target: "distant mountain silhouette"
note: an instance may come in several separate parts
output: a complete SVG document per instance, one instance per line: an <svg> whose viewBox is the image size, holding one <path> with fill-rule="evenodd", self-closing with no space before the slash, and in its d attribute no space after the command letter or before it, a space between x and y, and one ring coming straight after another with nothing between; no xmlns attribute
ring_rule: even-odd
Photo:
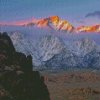
<svg viewBox="0 0 100 100"><path fill-rule="evenodd" d="M32 56L30 55L29 54L26 58L25 54L24 54L20 52L16 52L12 42L10 38L5 31L2 35L0 32L0 100L33 100L50 100L49 96L49 92L46 85L45 85L44 81L44 77L40 75L38 71L32 71L33 66L32 63ZM1 96L1 92L2 90L5 94L5 96Z"/></svg>

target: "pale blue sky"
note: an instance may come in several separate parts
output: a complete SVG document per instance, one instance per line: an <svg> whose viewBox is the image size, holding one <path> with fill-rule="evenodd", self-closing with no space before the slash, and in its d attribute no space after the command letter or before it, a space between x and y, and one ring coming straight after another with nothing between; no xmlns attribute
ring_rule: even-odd
<svg viewBox="0 0 100 100"><path fill-rule="evenodd" d="M86 25L92 26L90 25L100 24L100 14L99 16L100 8L100 0L0 0L0 22L5 22L3 21L11 22L15 20L16 21L24 20L35 19L42 19L46 17L57 15L63 20L65 20L67 21L75 27L82 25L88 26ZM89 12L91 16L85 17ZM95 11L98 11L97 15L96 13L95 15Z"/></svg>

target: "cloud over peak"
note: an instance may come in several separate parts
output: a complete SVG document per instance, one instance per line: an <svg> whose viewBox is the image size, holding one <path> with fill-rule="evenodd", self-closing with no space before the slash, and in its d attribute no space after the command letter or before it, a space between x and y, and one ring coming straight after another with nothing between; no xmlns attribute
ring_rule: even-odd
<svg viewBox="0 0 100 100"><path fill-rule="evenodd" d="M85 17L85 18L89 17L93 17L98 16L99 19L100 17L100 11L96 11L92 13L88 13Z"/></svg>

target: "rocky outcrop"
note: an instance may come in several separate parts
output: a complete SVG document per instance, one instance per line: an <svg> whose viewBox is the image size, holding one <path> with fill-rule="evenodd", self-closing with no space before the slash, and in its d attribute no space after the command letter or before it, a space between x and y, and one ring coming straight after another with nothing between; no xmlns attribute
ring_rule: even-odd
<svg viewBox="0 0 100 100"><path fill-rule="evenodd" d="M2 85L2 89L3 88L10 93L5 95L8 95L9 96L5 98L7 99L3 99L2 95L1 98L0 96L1 100L32 100L30 99L39 100L50 100L49 96L49 92L46 85L45 85L44 81L44 77L40 75L38 71L32 71L33 66L32 61L32 56L30 55L29 54L26 58L26 55L20 52L16 52L13 45L11 40L9 36L8 36L6 32L2 34L0 34L0 70L1 68L0 75L0 85ZM9 94L10 94L12 95L12 99L10 96Z"/></svg>
<svg viewBox="0 0 100 100"><path fill-rule="evenodd" d="M49 36L45 36L40 38L37 43L36 46L37 46L37 50L39 53L41 61L46 61L52 58L54 55L58 54L62 53L61 52L65 47L66 46L62 43L62 39L61 41L58 37L50 35Z"/></svg>

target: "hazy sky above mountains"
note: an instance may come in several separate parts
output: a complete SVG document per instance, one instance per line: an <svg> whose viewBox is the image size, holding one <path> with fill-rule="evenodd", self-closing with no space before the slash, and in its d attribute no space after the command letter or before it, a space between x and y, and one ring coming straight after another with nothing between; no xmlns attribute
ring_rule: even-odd
<svg viewBox="0 0 100 100"><path fill-rule="evenodd" d="M100 0L0 0L0 21L1 23L6 22L12 23L11 22L15 23L19 21L28 21L33 19L37 19L40 20L46 17L58 15L62 20L66 20L67 21L72 25L75 27L77 27L83 25L88 26L92 26L96 24L100 24Z"/></svg>

